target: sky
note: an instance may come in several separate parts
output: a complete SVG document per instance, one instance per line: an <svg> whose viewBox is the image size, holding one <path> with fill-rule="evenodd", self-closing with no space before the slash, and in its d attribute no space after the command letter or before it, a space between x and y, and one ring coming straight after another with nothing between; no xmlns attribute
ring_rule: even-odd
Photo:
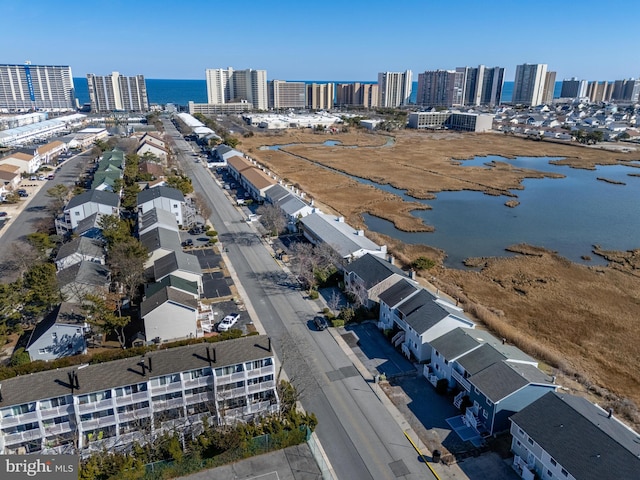
<svg viewBox="0 0 640 480"><path fill-rule="evenodd" d="M416 81L420 71L482 65L505 67L505 80L513 80L516 65L524 63L546 63L549 70L557 72L557 80L572 77L589 80L613 80L640 76L640 4L635 0L571 0L562 2L555 0L329 0L309 2L302 0L181 0L0 0L2 39L0 43L0 63L70 65L75 77L84 77L88 73L104 75L116 70L125 75L143 74L146 78L186 79L204 79L206 68L265 69L269 79L297 80L376 81L378 72L412 70Z"/></svg>

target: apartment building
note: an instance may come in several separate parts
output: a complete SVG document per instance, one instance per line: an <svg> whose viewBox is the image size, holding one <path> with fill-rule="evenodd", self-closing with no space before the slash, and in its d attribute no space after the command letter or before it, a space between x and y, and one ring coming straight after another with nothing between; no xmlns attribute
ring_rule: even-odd
<svg viewBox="0 0 640 480"><path fill-rule="evenodd" d="M305 109L307 104L306 97L306 84L303 82L279 80L268 81L268 89L269 107L273 109Z"/></svg>
<svg viewBox="0 0 640 480"><path fill-rule="evenodd" d="M555 87L556 77L556 72L548 71L545 76L544 86L542 98L542 104L551 104L553 100Z"/></svg>
<svg viewBox="0 0 640 480"><path fill-rule="evenodd" d="M92 74L87 74L88 89L91 103L91 108L93 112L110 112L114 111L145 112L149 111L149 105L147 95L146 83L143 75L129 76L124 76L117 72L113 72L109 75L105 76L99 76Z"/></svg>
<svg viewBox="0 0 640 480"><path fill-rule="evenodd" d="M523 64L517 66L516 69L512 99L512 103L517 104L522 104L532 106L543 104L545 83L546 79L547 69L547 64Z"/></svg>
<svg viewBox="0 0 640 480"><path fill-rule="evenodd" d="M76 102L72 72L70 66L38 65L26 64L22 65L8 64L0 64L0 111L10 112L36 110L64 111L75 110Z"/></svg>
<svg viewBox="0 0 640 480"><path fill-rule="evenodd" d="M374 83L374 84L356 82L352 83L341 83L336 85L336 104L339 106L350 106L368 108L373 108L378 106L378 85Z"/></svg>
<svg viewBox="0 0 640 480"><path fill-rule="evenodd" d="M105 449L125 449L134 442L145 444L165 432L179 432L184 435L201 432L203 420L214 426L249 420L278 411L279 400L276 390L276 367L270 339L265 336L251 336L243 338L210 344L205 343L150 352L145 355L98 364L68 367L5 379L0 382L0 454L39 454L79 453L85 455Z"/></svg>
<svg viewBox="0 0 640 480"><path fill-rule="evenodd" d="M268 107L267 74L266 70L257 70L251 69L237 70L230 67L226 69L207 69L205 73L207 85L207 90L208 104L215 104L240 103L244 101L252 104L254 109L266 110Z"/></svg>
<svg viewBox="0 0 640 480"><path fill-rule="evenodd" d="M306 85L307 108L313 110L330 110L334 108L335 87L335 83L314 83Z"/></svg>
<svg viewBox="0 0 640 480"><path fill-rule="evenodd" d="M587 95L587 80L579 80L575 77L569 79L565 79L562 81L562 85L560 97L563 98L581 98Z"/></svg>
<svg viewBox="0 0 640 480"><path fill-rule="evenodd" d="M456 71L464 73L466 79L465 82L464 105L481 105L494 106L500 104L504 79L504 68L500 67L487 67L482 64L477 67L462 67L456 68Z"/></svg>
<svg viewBox="0 0 640 480"><path fill-rule="evenodd" d="M403 72L382 72L378 74L378 106L390 108L394 108L408 105L412 90L412 73L410 69Z"/></svg>
<svg viewBox="0 0 640 480"><path fill-rule="evenodd" d="M489 114L481 114L445 111L443 112L413 112L408 115L408 128L440 130L447 129L462 131L479 132L486 132L492 130L494 115Z"/></svg>
<svg viewBox="0 0 640 480"><path fill-rule="evenodd" d="M452 70L444 70L426 71L418 75L418 90L415 102L419 105L434 107L444 106L443 107L461 106L465 104L466 68Z"/></svg>

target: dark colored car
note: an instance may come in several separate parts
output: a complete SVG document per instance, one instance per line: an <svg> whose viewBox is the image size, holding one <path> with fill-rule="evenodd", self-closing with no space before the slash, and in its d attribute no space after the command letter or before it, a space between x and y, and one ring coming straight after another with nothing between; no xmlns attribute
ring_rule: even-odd
<svg viewBox="0 0 640 480"><path fill-rule="evenodd" d="M327 327L328 329L328 324L326 318L323 316L315 316L313 320L315 326L317 330L321 331L326 329Z"/></svg>
<svg viewBox="0 0 640 480"><path fill-rule="evenodd" d="M183 241L181 245L184 247L193 246L193 240L191 239L185 239L187 240Z"/></svg>

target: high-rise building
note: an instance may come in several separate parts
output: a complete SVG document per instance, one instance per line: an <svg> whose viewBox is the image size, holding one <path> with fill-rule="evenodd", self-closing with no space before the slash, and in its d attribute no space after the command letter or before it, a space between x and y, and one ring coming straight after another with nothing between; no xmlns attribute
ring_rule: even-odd
<svg viewBox="0 0 640 480"><path fill-rule="evenodd" d="M314 110L331 110L334 106L334 96L335 94L334 83L314 83L306 85L307 91L307 108Z"/></svg>
<svg viewBox="0 0 640 480"><path fill-rule="evenodd" d="M378 84L366 84L358 82L353 83L342 83L337 85L336 90L336 102L338 106L351 106L369 108L378 106Z"/></svg>
<svg viewBox="0 0 640 480"><path fill-rule="evenodd" d="M551 104L553 100L555 87L556 76L556 72L548 71L547 73L546 71L543 93L542 99L542 103L547 104Z"/></svg>
<svg viewBox="0 0 640 480"><path fill-rule="evenodd" d="M590 102L593 103L607 102L611 100L612 94L614 89L615 83L610 82L606 81L598 82L600 81L592 81L588 82L587 91L587 97L589 97Z"/></svg>
<svg viewBox="0 0 640 480"><path fill-rule="evenodd" d="M382 72L378 74L378 106L382 107L395 108L400 106L404 106L409 104L412 88L412 73L410 69L404 72Z"/></svg>
<svg viewBox="0 0 640 480"><path fill-rule="evenodd" d="M9 111L44 110L62 111L75 110L76 106L73 80L71 68L67 66L0 64L0 110Z"/></svg>
<svg viewBox="0 0 640 480"><path fill-rule="evenodd" d="M562 85L560 97L563 98L581 98L587 95L587 80L579 80L575 77L572 78L563 80Z"/></svg>
<svg viewBox="0 0 640 480"><path fill-rule="evenodd" d="M477 68L471 67L465 67L457 68L456 71L465 71L466 79L464 98L465 105L485 105L494 106L500 104L504 79L504 68L500 67L486 67L480 64Z"/></svg>
<svg viewBox="0 0 640 480"><path fill-rule="evenodd" d="M515 76L512 103L517 104L521 104L533 106L540 105L543 101L543 96L547 70L547 64L523 64L517 66Z"/></svg>
<svg viewBox="0 0 640 480"><path fill-rule="evenodd" d="M623 102L637 103L640 95L640 80L631 78L632 79L617 80L615 81L611 97L612 100Z"/></svg>
<svg viewBox="0 0 640 480"><path fill-rule="evenodd" d="M246 101L252 104L254 109L267 110L268 106L267 77L266 70L255 70L251 69L239 70L235 70L230 67L227 69L207 69L205 73L206 77L208 102L210 104L222 104Z"/></svg>
<svg viewBox="0 0 640 480"><path fill-rule="evenodd" d="M143 75L138 75L129 77L120 75L119 72L113 72L109 75L105 76L97 76L93 74L87 74L88 88L92 112L99 112L124 111L135 112L145 112L149 110L149 105L147 95L146 83Z"/></svg>
<svg viewBox="0 0 640 480"><path fill-rule="evenodd" d="M448 107L465 105L464 99L467 69L463 67L455 70L446 70L426 71L418 75L418 90L416 98L416 104L421 105L435 107L439 106Z"/></svg>
<svg viewBox="0 0 640 480"><path fill-rule="evenodd" d="M306 109L306 84L301 82L278 80L268 81L268 89L269 107L275 109Z"/></svg>

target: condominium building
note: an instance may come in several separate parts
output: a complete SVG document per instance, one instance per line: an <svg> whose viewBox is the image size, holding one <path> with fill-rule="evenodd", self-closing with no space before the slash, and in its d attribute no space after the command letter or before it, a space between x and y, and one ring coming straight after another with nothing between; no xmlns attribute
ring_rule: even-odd
<svg viewBox="0 0 640 480"><path fill-rule="evenodd" d="M455 70L464 72L466 77L464 100L464 105L481 105L494 106L500 104L504 79L504 68L500 67L487 67L480 64L477 68L473 67L460 67Z"/></svg>
<svg viewBox="0 0 640 480"><path fill-rule="evenodd" d="M623 102L637 103L640 95L640 80L631 78L632 79L616 80L614 83L611 99L612 100Z"/></svg>
<svg viewBox="0 0 640 480"><path fill-rule="evenodd" d="M378 74L378 106L382 107L393 108L408 105L412 90L412 73L410 69L404 72L382 72Z"/></svg>
<svg viewBox="0 0 640 480"><path fill-rule="evenodd" d="M99 76L92 74L87 74L88 89L91 103L91 108L93 112L110 112L114 111L145 112L149 111L146 83L143 75L138 75L129 77L121 75L119 72L113 72L109 75L105 76Z"/></svg>
<svg viewBox="0 0 640 480"><path fill-rule="evenodd" d="M0 111L10 112L36 110L67 111L76 109L75 93L72 74L70 66L0 64Z"/></svg>
<svg viewBox="0 0 640 480"><path fill-rule="evenodd" d="M368 108L378 107L378 93L379 89L377 84L372 84L355 82L353 83L342 83L337 85L336 90L336 102L338 106L350 106Z"/></svg>
<svg viewBox="0 0 640 480"><path fill-rule="evenodd" d="M408 127L418 129L428 129L435 130L448 129L461 131L480 132L486 132L492 130L494 116L489 114L480 114L445 111L443 112L413 112L408 115Z"/></svg>
<svg viewBox="0 0 640 480"><path fill-rule="evenodd" d="M615 84L611 82L605 81L600 82L598 81L592 81L588 82L587 89L587 95L591 103L607 102L611 100L612 94Z"/></svg>
<svg viewBox="0 0 640 480"><path fill-rule="evenodd" d="M268 106L267 79L267 74L266 70L256 70L252 69L236 70L230 67L227 69L207 69L205 73L206 75L208 104L221 104L245 101L251 103L255 109L266 110Z"/></svg>
<svg viewBox="0 0 640 480"><path fill-rule="evenodd" d="M419 105L434 107L441 106L447 107L464 105L465 96L466 72L466 68L461 68L454 70L444 70L426 71L418 75L418 90L415 102Z"/></svg>
<svg viewBox="0 0 640 480"><path fill-rule="evenodd" d="M268 83L269 107L273 109L305 109L307 104L306 99L306 84L302 82L278 80L273 80Z"/></svg>
<svg viewBox="0 0 640 480"><path fill-rule="evenodd" d="M533 106L539 105L543 103L543 98L547 69L547 64L523 64L517 66L515 76L512 103Z"/></svg>
<svg viewBox="0 0 640 480"><path fill-rule="evenodd" d="M199 433L205 420L213 426L249 420L278 411L279 400L276 390L276 372L270 338L263 336L251 336L212 344L205 343L150 352L146 355L97 364L62 368L2 380L0 384L0 454L41 454L79 453L85 455L95 451L125 449L134 442L145 444L165 432Z"/></svg>
<svg viewBox="0 0 640 480"><path fill-rule="evenodd" d="M333 109L335 92L334 83L314 83L306 85L307 108L313 110L329 110Z"/></svg>
<svg viewBox="0 0 640 480"><path fill-rule="evenodd" d="M587 95L587 80L579 80L575 77L569 79L565 79L562 81L562 85L560 97L563 98L581 98Z"/></svg>
<svg viewBox="0 0 640 480"><path fill-rule="evenodd" d="M554 96L556 77L556 72L550 71L546 72L543 92L542 101L541 103L546 104L551 104L553 100Z"/></svg>

